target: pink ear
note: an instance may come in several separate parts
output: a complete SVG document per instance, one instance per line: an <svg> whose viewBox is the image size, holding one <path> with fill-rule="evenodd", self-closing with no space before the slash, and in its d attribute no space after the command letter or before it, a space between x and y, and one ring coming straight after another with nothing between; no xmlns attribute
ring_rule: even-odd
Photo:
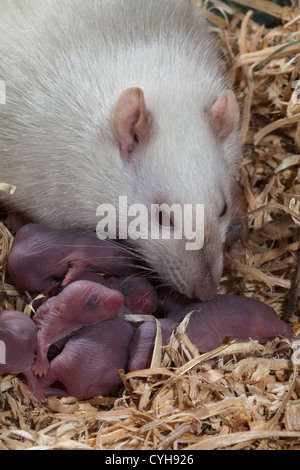
<svg viewBox="0 0 300 470"><path fill-rule="evenodd" d="M211 127L214 134L219 140L223 140L230 135L237 123L239 119L239 107L236 98L234 94L231 90L225 90L221 97L216 101L212 107L208 112L208 116Z"/></svg>
<svg viewBox="0 0 300 470"><path fill-rule="evenodd" d="M144 138L148 133L148 128L147 115L144 98L144 94L140 88L129 88L123 92L118 101L112 117L112 125L115 136L120 144L120 152L121 156L124 160L128 160L131 152L134 141L139 141Z"/></svg>

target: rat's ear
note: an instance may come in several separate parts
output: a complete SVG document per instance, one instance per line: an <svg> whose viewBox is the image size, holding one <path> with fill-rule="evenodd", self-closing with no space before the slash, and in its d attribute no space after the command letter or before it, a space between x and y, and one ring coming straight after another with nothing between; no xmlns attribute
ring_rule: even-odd
<svg viewBox="0 0 300 470"><path fill-rule="evenodd" d="M115 108L112 118L112 125L115 137L116 137L120 144L120 153L122 158L128 161L134 142L138 142L148 134L148 126L147 113L144 98L144 94L140 88L129 88L122 93Z"/></svg>
<svg viewBox="0 0 300 470"><path fill-rule="evenodd" d="M225 90L218 100L214 104L208 112L208 118L213 132L216 137L220 140L222 140L229 136L234 129L239 119L239 107L236 98L234 94L231 90Z"/></svg>

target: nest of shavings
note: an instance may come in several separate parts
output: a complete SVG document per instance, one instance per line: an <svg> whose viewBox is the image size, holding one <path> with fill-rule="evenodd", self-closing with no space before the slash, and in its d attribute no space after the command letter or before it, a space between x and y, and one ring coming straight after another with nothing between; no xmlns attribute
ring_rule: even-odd
<svg viewBox="0 0 300 470"><path fill-rule="evenodd" d="M113 395L80 402L73 398L49 399L46 405L39 405L20 378L9 375L1 378L1 416L0 449L107 449L120 450L271 449L300 449L300 352L299 295L300 155L300 97L300 8L296 0L292 0L292 7L282 7L264 0L255 1L237 0L234 7L217 0L213 4L220 11L220 16L210 10L204 2L193 0L195 7L205 9L221 42L225 59L224 63L242 110L242 129L243 151L240 177L248 207L249 240L245 250L245 259L233 261L233 273L222 279L221 293L235 293L253 297L270 305L280 317L289 317L293 327L292 347L285 353L278 353L276 339L263 346L254 341L243 344L227 344L201 357L185 335L182 324L165 349L162 362L160 356L160 336L158 331L151 369L126 374L120 370L122 384ZM6 271L6 260L14 238L2 224L0 228L1 304L6 309L22 309L23 294L10 284ZM283 25L270 29L253 21L251 10L244 14L238 6L250 6L281 20ZM216 357L217 366L213 369L206 359Z"/></svg>

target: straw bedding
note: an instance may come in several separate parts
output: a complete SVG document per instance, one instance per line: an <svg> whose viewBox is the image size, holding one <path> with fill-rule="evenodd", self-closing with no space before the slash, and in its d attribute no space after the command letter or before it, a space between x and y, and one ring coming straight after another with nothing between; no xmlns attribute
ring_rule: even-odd
<svg viewBox="0 0 300 470"><path fill-rule="evenodd" d="M244 190L248 208L249 239L243 259L233 261L233 273L223 278L220 293L237 293L261 300L272 306L280 317L289 319L293 327L293 339L287 352L278 352L279 339L275 339L263 346L254 341L243 344L227 343L202 357L184 334L183 323L160 358L160 336L158 331L151 369L126 374L121 370L122 384L110 397L98 397L81 403L72 397L59 400L51 397L45 405L39 405L20 378L9 375L1 378L1 416L0 449L143 449L154 450L237 449L300 449L300 335L299 302L300 151L300 84L300 7L295 0L290 7L284 7L265 1L238 0L232 8L218 0L214 2L222 15L212 13L202 1L192 0L196 8L204 8L220 39L225 59L224 64L242 109L242 128L243 151L240 178ZM12 236L5 226L0 225L1 307L8 309L22 309L23 295L10 282L6 270L6 260L13 241ZM282 25L269 29L253 21L252 12L242 13L238 6L250 5L282 21ZM215 357L218 365L213 369L206 359ZM1 190L12 189L2 185Z"/></svg>

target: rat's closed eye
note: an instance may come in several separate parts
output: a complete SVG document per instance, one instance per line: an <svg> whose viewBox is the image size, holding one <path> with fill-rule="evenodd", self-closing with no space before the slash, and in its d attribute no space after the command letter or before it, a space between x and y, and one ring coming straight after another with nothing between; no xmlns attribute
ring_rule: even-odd
<svg viewBox="0 0 300 470"><path fill-rule="evenodd" d="M219 218L221 218L225 216L227 212L228 209L226 201L223 206L222 210L219 215Z"/></svg>
<svg viewBox="0 0 300 470"><path fill-rule="evenodd" d="M174 221L173 216L171 212L169 214L168 212L161 209L157 209L155 212L155 217L160 227L170 227L172 230L174 227Z"/></svg>

